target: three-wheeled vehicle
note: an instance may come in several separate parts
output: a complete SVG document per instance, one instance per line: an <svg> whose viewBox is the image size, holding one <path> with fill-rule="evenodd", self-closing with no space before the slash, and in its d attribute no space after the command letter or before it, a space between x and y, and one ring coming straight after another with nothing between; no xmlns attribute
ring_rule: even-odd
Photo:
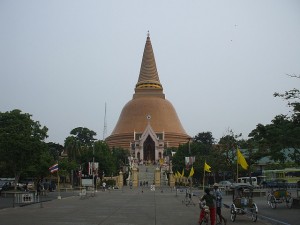
<svg viewBox="0 0 300 225"><path fill-rule="evenodd" d="M248 184L240 183L236 183L238 184L233 184L231 187L233 195L233 202L231 206L231 221L235 222L236 216L236 215L250 213L253 222L256 222L257 220L258 207L257 206L254 202L252 196L253 198L253 191L254 187L252 185Z"/></svg>
<svg viewBox="0 0 300 225"><path fill-rule="evenodd" d="M287 184L285 180L277 180L275 181L274 182L274 186L271 187L269 191L269 193L267 197L267 202L270 207L274 209L276 208L279 203L285 203L287 207L287 208L291 208L293 200L290 192L287 191Z"/></svg>

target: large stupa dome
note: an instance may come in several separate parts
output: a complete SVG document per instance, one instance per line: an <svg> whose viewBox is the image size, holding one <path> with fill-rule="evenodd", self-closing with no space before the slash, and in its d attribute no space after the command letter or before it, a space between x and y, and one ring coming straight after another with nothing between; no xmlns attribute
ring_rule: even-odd
<svg viewBox="0 0 300 225"><path fill-rule="evenodd" d="M110 147L120 147L133 150L131 145L134 144L142 148L140 145L146 145L145 141L149 135L154 142L153 146L164 148L171 147L177 147L181 144L188 142L190 136L186 134L184 129L173 106L170 101L166 100L163 92L163 88L160 82L156 66L152 45L148 34L146 42L138 81L135 87L135 92L132 100L129 101L123 108L118 121L111 135L106 140Z"/></svg>

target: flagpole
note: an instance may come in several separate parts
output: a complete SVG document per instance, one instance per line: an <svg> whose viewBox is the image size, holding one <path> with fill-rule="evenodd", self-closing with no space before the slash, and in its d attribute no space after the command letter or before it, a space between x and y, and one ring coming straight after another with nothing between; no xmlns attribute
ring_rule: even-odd
<svg viewBox="0 0 300 225"><path fill-rule="evenodd" d="M57 173L58 187L58 199L61 199L60 190L60 183L59 174L59 170L58 168ZM58 165L58 160L57 163Z"/></svg>
<svg viewBox="0 0 300 225"><path fill-rule="evenodd" d="M204 165L204 169L203 182L203 190L204 192L205 179L205 163ZM205 162L206 164L206 161Z"/></svg>
<svg viewBox="0 0 300 225"><path fill-rule="evenodd" d="M190 194L192 194L192 176L190 176ZM193 158L192 160L192 166L191 170L192 170L193 166ZM191 173L191 171L189 172Z"/></svg>
<svg viewBox="0 0 300 225"><path fill-rule="evenodd" d="M237 172L236 179L236 183L238 183L238 147L236 152L237 158Z"/></svg>

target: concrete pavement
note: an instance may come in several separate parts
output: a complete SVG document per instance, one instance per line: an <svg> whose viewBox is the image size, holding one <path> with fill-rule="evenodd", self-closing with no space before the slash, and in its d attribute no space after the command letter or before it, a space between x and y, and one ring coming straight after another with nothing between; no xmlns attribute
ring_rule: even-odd
<svg viewBox="0 0 300 225"><path fill-rule="evenodd" d="M122 189L107 191L98 191L95 197L82 198L78 195L50 201L29 205L24 207L6 208L0 210L0 224L7 225L197 225L200 210L198 206L198 200L197 196L193 196L193 200L196 206L181 204L186 194L183 192L177 192L169 188L152 191L148 188L137 188L131 189L126 187ZM229 209L223 208L223 213L229 224L236 224L253 225L253 223L247 215L238 215L234 223L230 221L230 214ZM255 224L260 225L269 224L265 221L259 219ZM227 201L225 197L224 201Z"/></svg>

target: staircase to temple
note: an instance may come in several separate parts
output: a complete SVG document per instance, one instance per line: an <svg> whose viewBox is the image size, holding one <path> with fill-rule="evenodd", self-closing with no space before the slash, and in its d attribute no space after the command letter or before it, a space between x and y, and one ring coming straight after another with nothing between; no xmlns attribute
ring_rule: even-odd
<svg viewBox="0 0 300 225"><path fill-rule="evenodd" d="M143 185L145 181L146 185L148 181L148 185L152 185L154 182L154 177L156 166L154 165L140 165L139 168L139 173L138 178L140 183L141 181Z"/></svg>
<svg viewBox="0 0 300 225"><path fill-rule="evenodd" d="M144 183L150 185L154 184L155 175L155 171L157 167L156 165L140 165L139 168L138 178L139 180L139 185ZM163 186L167 185L167 183L166 176L164 172L166 170L162 169L160 174L161 174L160 178L161 186Z"/></svg>

